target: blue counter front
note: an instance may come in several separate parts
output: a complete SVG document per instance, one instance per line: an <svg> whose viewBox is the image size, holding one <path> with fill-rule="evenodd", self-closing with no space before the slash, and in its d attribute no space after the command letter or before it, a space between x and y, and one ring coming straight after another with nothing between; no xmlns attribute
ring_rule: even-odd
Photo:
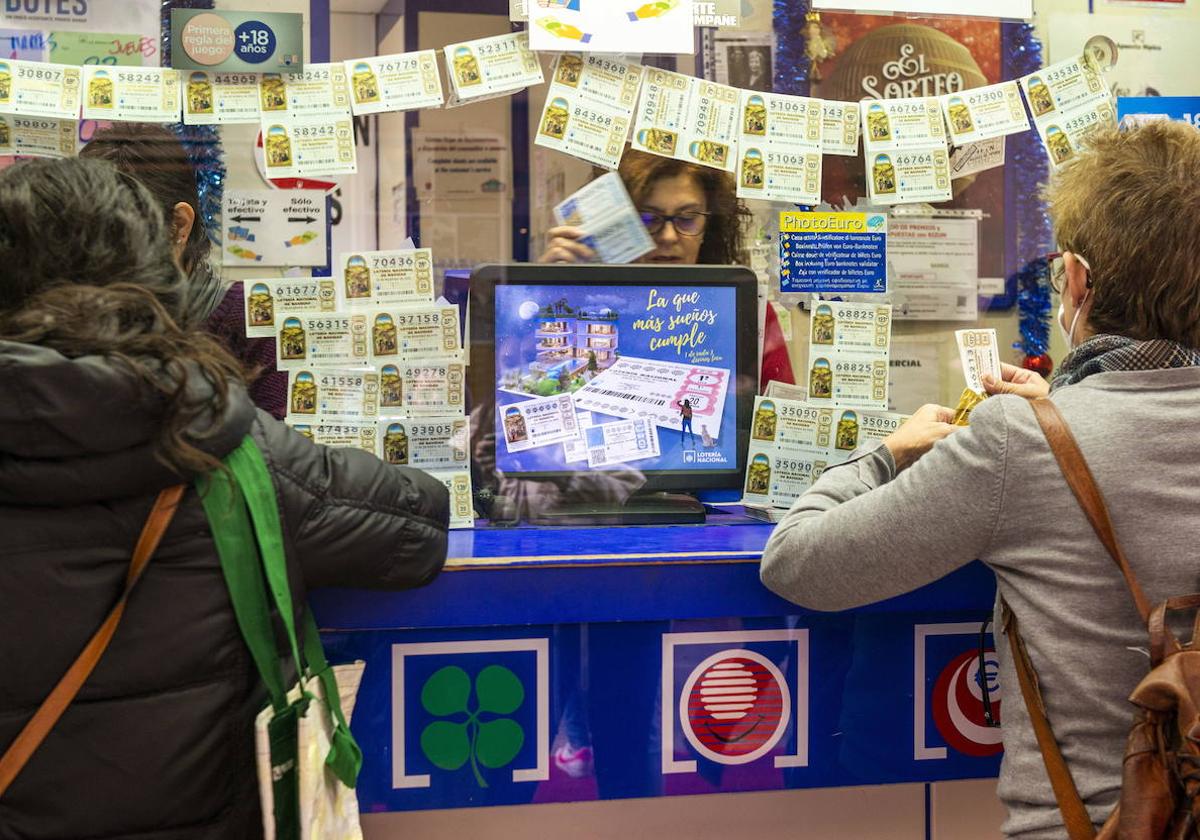
<svg viewBox="0 0 1200 840"><path fill-rule="evenodd" d="M980 686L980 632L994 602L994 577L978 562L913 593L847 613L809 612L774 596L758 581L758 561L772 526L746 519L737 508L711 515L706 526L481 530L452 532L447 569L431 586L410 592L323 591L312 596L330 661L366 660L367 666L351 725L366 754L358 795L364 812L927 781L994 776L999 768L1000 731L985 724ZM998 717L995 655L988 632L982 659Z"/></svg>

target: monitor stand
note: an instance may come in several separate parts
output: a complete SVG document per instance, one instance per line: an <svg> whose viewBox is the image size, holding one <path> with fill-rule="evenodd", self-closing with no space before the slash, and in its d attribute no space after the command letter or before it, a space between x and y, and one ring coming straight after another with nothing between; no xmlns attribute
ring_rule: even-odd
<svg viewBox="0 0 1200 840"><path fill-rule="evenodd" d="M706 520L706 509L700 501L691 495L660 492L654 493L635 494L623 502L608 501L588 502L573 502L563 508L543 510L529 516L531 524L553 526L703 524Z"/></svg>

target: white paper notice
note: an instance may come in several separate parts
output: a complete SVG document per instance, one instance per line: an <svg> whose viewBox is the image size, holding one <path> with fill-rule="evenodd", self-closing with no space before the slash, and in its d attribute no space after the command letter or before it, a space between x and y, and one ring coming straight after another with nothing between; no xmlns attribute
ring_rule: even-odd
<svg viewBox="0 0 1200 840"><path fill-rule="evenodd" d="M741 197L815 205L821 201L822 143L824 104L821 100L742 90L737 195Z"/></svg>
<svg viewBox="0 0 1200 840"><path fill-rule="evenodd" d="M487 38L447 45L443 49L454 93L460 101L496 94L504 94L520 90L531 85L541 84L544 80L538 56L529 49L529 32L518 32Z"/></svg>
<svg viewBox="0 0 1200 840"><path fill-rule="evenodd" d="M76 120L80 113L82 88L80 68L66 65L10 59L0 62L0 113L9 113Z"/></svg>
<svg viewBox="0 0 1200 840"><path fill-rule="evenodd" d="M302 190L237 190L225 189L222 201L222 259L225 266L322 266L326 264L327 203L324 195L316 191Z"/></svg>
<svg viewBox="0 0 1200 840"><path fill-rule="evenodd" d="M813 0L813 9L842 10L849 11L984 17L1027 20L1033 16L1033 0Z"/></svg>
<svg viewBox="0 0 1200 840"><path fill-rule="evenodd" d="M648 68L639 101L632 145L639 150L734 172L739 114L739 91L734 88L659 69Z"/></svg>
<svg viewBox="0 0 1200 840"><path fill-rule="evenodd" d="M261 116L258 73L213 73L205 71L188 71L183 76L183 115L185 124L193 125L210 124L255 124L260 122Z"/></svg>
<svg viewBox="0 0 1200 840"><path fill-rule="evenodd" d="M888 249L892 291L888 294L897 319L928 320L976 320L978 313L978 219L914 218L892 217L889 228Z"/></svg>
<svg viewBox="0 0 1200 840"><path fill-rule="evenodd" d="M528 4L531 49L553 51L567 50L606 53L675 53L694 54L693 0L539 0Z"/></svg>
<svg viewBox="0 0 1200 840"><path fill-rule="evenodd" d="M620 176L613 171L588 184L553 209L559 225L568 225L580 228L585 234L581 242L595 251L601 263L610 264L629 263L654 249L655 245L626 191Z"/></svg>
<svg viewBox="0 0 1200 840"><path fill-rule="evenodd" d="M641 65L599 55L564 53L555 62L551 83L535 140L535 144L557 150L610 169L616 169L624 149L642 81L643 69Z"/></svg>
<svg viewBox="0 0 1200 840"><path fill-rule="evenodd" d="M688 400L693 413L694 427L705 425L711 430L720 430L731 371L724 368L702 367L627 356L622 357L573 395L578 408L629 419L646 417L659 426L682 432L681 406L684 399Z"/></svg>
<svg viewBox="0 0 1200 840"><path fill-rule="evenodd" d="M152 67L127 67L104 65L88 65L82 68L84 89L83 119L178 123L181 113L179 71Z"/></svg>
<svg viewBox="0 0 1200 840"><path fill-rule="evenodd" d="M344 62L351 92L351 108L355 115L415 109L441 106L444 100L435 50L427 50L395 55L362 58Z"/></svg>

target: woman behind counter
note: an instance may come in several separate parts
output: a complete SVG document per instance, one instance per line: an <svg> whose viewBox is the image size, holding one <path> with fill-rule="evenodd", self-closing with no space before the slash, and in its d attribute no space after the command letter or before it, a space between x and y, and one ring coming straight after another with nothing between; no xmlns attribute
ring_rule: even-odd
<svg viewBox="0 0 1200 840"><path fill-rule="evenodd" d="M657 247L637 261L641 263L688 265L701 264L738 265L746 263L744 232L749 213L736 197L735 178L728 173L626 148L618 172ZM538 262L594 262L596 253L580 241L584 233L577 227L561 226L547 231L547 247Z"/></svg>
<svg viewBox="0 0 1200 840"><path fill-rule="evenodd" d="M1063 302L1057 319L1072 348L1050 390L1037 375L1006 366L1004 383L990 383L993 396L973 411L968 429L954 429L949 409L926 405L890 438L824 474L779 523L762 559L762 582L779 594L810 609L843 610L912 591L979 557L996 573L999 594L1013 610L1040 682L1048 718L1093 823L1101 824L1117 802L1125 741L1134 711L1126 699L1148 670L1147 633L1122 577L1068 488L1026 397L1050 395L1077 439L1110 508L1116 532L1152 604L1200 589L1194 546L1200 543L1200 485L1195 441L1200 432L1200 262L1197 258L1196 225L1200 217L1200 132L1181 123L1163 123L1090 137L1090 150L1055 174L1047 198L1062 256L1054 262L1052 281ZM1067 837L1005 644L998 644L1005 752L997 792L1009 810L1004 835L1025 840Z"/></svg>
<svg viewBox="0 0 1200 840"><path fill-rule="evenodd" d="M0 671L0 751L5 751L102 622L122 591L138 533L159 491L212 470L249 434L263 452L273 478L298 617L310 587L337 586L401 589L430 582L445 561L449 499L442 483L421 472L385 464L366 452L317 446L251 404L236 361L211 337L185 325L190 290L172 249L170 218L140 181L102 160L72 159L18 163L0 174L0 457ZM252 723L267 698L236 622L209 527L197 493L189 489L131 598L110 646L72 704L0 800L0 838L169 837L175 840L262 837Z"/></svg>

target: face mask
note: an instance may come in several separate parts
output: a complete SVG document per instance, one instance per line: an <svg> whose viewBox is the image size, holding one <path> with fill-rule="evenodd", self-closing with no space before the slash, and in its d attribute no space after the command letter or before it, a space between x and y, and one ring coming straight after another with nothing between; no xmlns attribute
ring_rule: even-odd
<svg viewBox="0 0 1200 840"><path fill-rule="evenodd" d="M1088 288L1083 299L1076 308L1069 328L1064 327L1062 322L1065 311L1065 306L1061 301L1058 312L1057 319L1057 323L1067 345L1069 350L1074 350L1073 335L1082 310L1090 295L1090 290Z"/></svg>

